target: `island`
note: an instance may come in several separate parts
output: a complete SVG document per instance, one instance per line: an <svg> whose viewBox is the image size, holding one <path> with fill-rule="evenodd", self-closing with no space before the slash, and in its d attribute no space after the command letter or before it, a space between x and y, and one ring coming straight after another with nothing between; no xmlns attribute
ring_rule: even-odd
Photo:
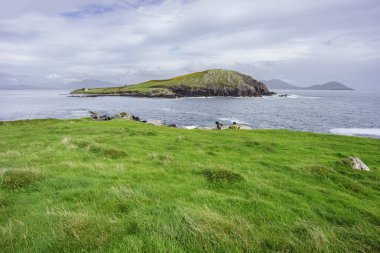
<svg viewBox="0 0 380 253"><path fill-rule="evenodd" d="M350 88L343 84L338 82L330 82L320 85L315 85L308 87L307 87L304 89L311 90L355 90L351 88Z"/></svg>
<svg viewBox="0 0 380 253"><path fill-rule="evenodd" d="M241 96L256 97L273 95L274 93L269 91L265 84L251 77L232 70L214 69L193 73L164 80L152 80L137 84L117 87L97 88L83 88L74 91L70 94L90 96L126 96L149 97L164 97L168 98L187 97L218 96L230 96L237 97Z"/></svg>
<svg viewBox="0 0 380 253"><path fill-rule="evenodd" d="M324 84L319 84L306 87L302 87L294 85L279 79L272 79L272 80L265 81L267 80L262 80L262 82L266 84L268 88L273 89L302 90L355 90L341 83L334 81L329 82Z"/></svg>

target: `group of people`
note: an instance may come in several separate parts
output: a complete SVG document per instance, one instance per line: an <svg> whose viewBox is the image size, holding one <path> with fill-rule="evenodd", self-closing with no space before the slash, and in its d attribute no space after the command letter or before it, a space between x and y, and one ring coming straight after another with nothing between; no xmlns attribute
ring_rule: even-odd
<svg viewBox="0 0 380 253"><path fill-rule="evenodd" d="M239 130L240 128L235 121L234 123L233 121L232 125L229 126L229 129L234 130ZM217 121L215 122L216 126L215 130L222 130L222 126L224 126L219 122Z"/></svg>

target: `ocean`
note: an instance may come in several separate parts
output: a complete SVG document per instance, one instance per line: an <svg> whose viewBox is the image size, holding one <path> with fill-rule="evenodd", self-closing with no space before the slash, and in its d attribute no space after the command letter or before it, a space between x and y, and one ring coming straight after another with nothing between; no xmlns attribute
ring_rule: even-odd
<svg viewBox="0 0 380 253"><path fill-rule="evenodd" d="M170 124L175 124L180 127L212 127L216 120L226 125L233 122L259 129L284 129L371 137L380 138L380 93L375 93L355 91L321 91L281 90L274 91L280 94L288 94L287 98L276 95L271 97L208 97L169 99L159 98L115 97L70 97L68 91L46 90L1 90L0 95L0 121L6 121L28 119L57 118L79 118L89 116L89 110L110 114L124 111L138 116L143 120L162 120Z"/></svg>

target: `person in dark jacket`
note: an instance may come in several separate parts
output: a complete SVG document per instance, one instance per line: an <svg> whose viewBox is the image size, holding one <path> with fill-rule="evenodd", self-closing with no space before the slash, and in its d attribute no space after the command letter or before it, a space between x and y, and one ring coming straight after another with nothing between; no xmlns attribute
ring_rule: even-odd
<svg viewBox="0 0 380 253"><path fill-rule="evenodd" d="M216 130L222 130L222 127L223 125L217 121L215 122L216 126Z"/></svg>

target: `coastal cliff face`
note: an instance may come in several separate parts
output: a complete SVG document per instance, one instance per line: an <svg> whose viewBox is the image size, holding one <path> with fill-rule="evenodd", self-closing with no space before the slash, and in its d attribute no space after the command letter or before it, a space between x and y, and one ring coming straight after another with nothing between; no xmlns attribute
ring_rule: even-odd
<svg viewBox="0 0 380 253"><path fill-rule="evenodd" d="M193 87L185 85L174 86L169 88L173 93L184 96L256 96L269 95L270 93L265 84L258 81L249 76L234 71L218 70L209 70L203 78L201 87Z"/></svg>
<svg viewBox="0 0 380 253"><path fill-rule="evenodd" d="M135 85L109 88L82 89L72 92L72 94L82 94L96 96L108 95L109 96L129 96L152 97L188 97L211 96L259 96L272 95L264 83L260 82L249 76L235 71L215 69L190 74L165 80L153 80Z"/></svg>

